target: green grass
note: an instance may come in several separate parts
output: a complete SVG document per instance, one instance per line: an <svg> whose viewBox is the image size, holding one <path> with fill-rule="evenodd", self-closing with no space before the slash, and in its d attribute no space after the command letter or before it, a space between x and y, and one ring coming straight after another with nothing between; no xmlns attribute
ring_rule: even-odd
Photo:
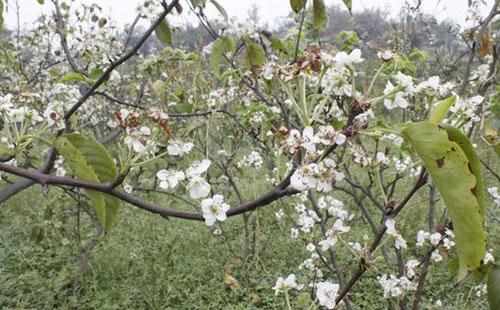
<svg viewBox="0 0 500 310"><path fill-rule="evenodd" d="M276 296L272 289L277 277L294 272L300 274L297 268L307 255L302 241L289 239L289 226L275 222L274 213L281 206L291 211L292 204L279 203L258 212L259 223L256 235L257 254L246 261L242 260L244 249L244 233L242 217L231 219L225 223L223 236L214 236L203 223L164 219L127 206L122 207L119 222L108 235L101 239L89 258L89 270L84 275L80 274L78 236L76 229L75 203L41 198L43 194L34 188L13 199L0 209L0 309L285 309L283 296ZM441 309L487 309L484 298L477 298L471 288L472 282L456 287L445 263L434 265L429 276L422 309L439 309L431 305L439 298L444 305ZM388 305L381 297L382 291L376 280L377 273L388 266L383 266L369 271L355 288L352 297L356 309L387 309ZM417 197L402 215L401 228L410 235L416 228L416 222L424 223L425 203ZM353 223L352 240L361 240L364 234L370 233L358 214ZM87 217L82 215L80 231L81 245L92 238L93 230ZM339 266L351 271L355 264L349 252L340 250ZM239 282L240 288L230 289L223 283L225 267ZM301 309L296 293L292 293L293 309ZM409 256L415 250L410 247ZM489 227L496 232L499 228Z"/></svg>

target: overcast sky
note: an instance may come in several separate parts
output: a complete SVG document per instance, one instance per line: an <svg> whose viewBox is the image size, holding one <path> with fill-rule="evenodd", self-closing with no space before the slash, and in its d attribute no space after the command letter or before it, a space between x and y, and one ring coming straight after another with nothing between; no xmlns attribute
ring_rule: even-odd
<svg viewBox="0 0 500 310"><path fill-rule="evenodd" d="M229 15L244 19L246 17L250 7L255 4L260 8L259 12L263 21L271 24L279 17L286 16L290 11L289 0L218 0L225 8ZM423 8L425 12L436 15L441 20L445 18L451 19L457 23L464 24L466 13L468 0L423 0ZM120 24L130 23L135 18L135 7L144 0L76 0L76 2L91 3L97 3L104 8L106 13ZM50 0L46 0L43 6L39 5L36 0L17 0L20 5L21 24L28 26L43 12L49 12L52 8ZM403 0L352 0L354 11L358 11L368 8L379 8L386 9L395 17L405 1ZM16 0L8 0L9 8L6 19L7 27L14 28L16 24L15 4ZM328 5L336 4L341 5L342 0L325 0ZM211 9L208 14L214 16L217 12ZM485 0L490 4L495 0Z"/></svg>

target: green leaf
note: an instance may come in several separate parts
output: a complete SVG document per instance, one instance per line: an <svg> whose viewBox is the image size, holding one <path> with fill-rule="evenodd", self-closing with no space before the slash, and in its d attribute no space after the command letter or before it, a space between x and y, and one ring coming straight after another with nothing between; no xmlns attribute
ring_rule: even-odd
<svg viewBox="0 0 500 310"><path fill-rule="evenodd" d="M281 52L285 54L288 54L288 52L284 44L280 39L273 36L270 40L272 49L278 52Z"/></svg>
<svg viewBox="0 0 500 310"><path fill-rule="evenodd" d="M246 47L246 61L248 66L251 67L256 67L264 65L266 60L265 52L261 45L258 44L251 40L247 40L245 41Z"/></svg>
<svg viewBox="0 0 500 310"><path fill-rule="evenodd" d="M489 263L488 265L482 264L481 266L472 272L471 277L475 282L483 282L487 281L488 276L490 271L492 268L492 267Z"/></svg>
<svg viewBox="0 0 500 310"><path fill-rule="evenodd" d="M171 45L172 43L172 35L170 27L166 19L165 19L156 27L155 32L156 35L159 40L166 45Z"/></svg>
<svg viewBox="0 0 500 310"><path fill-rule="evenodd" d="M42 5L46 2L43 0L37 0L37 2L41 5Z"/></svg>
<svg viewBox="0 0 500 310"><path fill-rule="evenodd" d="M81 180L99 183L99 180L93 169L89 165L83 156L76 147L72 145L70 141L63 137L61 137L56 140L55 145L56 150L64 157L65 164L69 166L75 175ZM103 194L95 191L88 190L86 191L95 210L100 223L104 226L106 222L106 205Z"/></svg>
<svg viewBox="0 0 500 310"><path fill-rule="evenodd" d="M343 0L343 2L348 9L350 14L352 14L352 0Z"/></svg>
<svg viewBox="0 0 500 310"><path fill-rule="evenodd" d="M14 150L8 147L7 145L0 143L0 162L12 157L14 154Z"/></svg>
<svg viewBox="0 0 500 310"><path fill-rule="evenodd" d="M97 80L102 76L104 72L101 68L97 67L94 67L89 74L89 78L93 80Z"/></svg>
<svg viewBox="0 0 500 310"><path fill-rule="evenodd" d="M104 195L104 197L106 205L106 214L104 227L108 230L114 225L118 217L118 213L120 205L120 200L112 196L108 195Z"/></svg>
<svg viewBox="0 0 500 310"><path fill-rule="evenodd" d="M79 152L83 155L88 163L93 169L101 182L111 182L115 181L118 175L117 169L112 157L103 145L88 137L85 137L80 134L74 133L76 134L68 134L64 136L71 144L77 148Z"/></svg>
<svg viewBox="0 0 500 310"><path fill-rule="evenodd" d="M437 125L444 119L450 107L454 105L457 99L458 98L454 95L453 95L436 103L431 113L429 121L434 124Z"/></svg>
<svg viewBox="0 0 500 310"><path fill-rule="evenodd" d="M71 84L77 82L87 82L87 78L82 74L77 72L68 72L70 73L66 73L59 81L62 83L64 83Z"/></svg>
<svg viewBox="0 0 500 310"><path fill-rule="evenodd" d="M324 29L327 23L327 16L326 7L324 1L325 0L313 0L313 25L315 29L320 30Z"/></svg>
<svg viewBox="0 0 500 310"><path fill-rule="evenodd" d="M341 50L349 53L353 50L355 46L359 44L360 40L356 32L352 31L342 31L337 35L336 40L337 44L339 45Z"/></svg>
<svg viewBox="0 0 500 310"><path fill-rule="evenodd" d="M118 174L116 167L112 158L104 147L91 138L85 137L79 134L69 134L58 138L54 144L59 154L63 156L66 164L70 167L76 177L82 180L99 183L108 182L112 182L116 179ZM86 192L90 199L100 222L106 230L110 229L115 220L119 206L119 200L111 196L96 191L88 190Z"/></svg>
<svg viewBox="0 0 500 310"><path fill-rule="evenodd" d="M176 111L180 113L192 113L193 111L193 105L188 103L180 103L182 104L177 104L175 107Z"/></svg>
<svg viewBox="0 0 500 310"><path fill-rule="evenodd" d="M224 8L218 1L214 0L209 0L216 8L221 14L224 18L226 22L228 19L228 15L225 9Z"/></svg>
<svg viewBox="0 0 500 310"><path fill-rule="evenodd" d="M408 55L409 60L416 63L421 63L426 62L429 57L428 53L422 50L415 48L414 47Z"/></svg>
<svg viewBox="0 0 500 310"><path fill-rule="evenodd" d="M486 234L484 230L484 209L479 191L481 185L480 174L474 167L474 157L472 147L464 146L465 150L460 146L465 144L463 135L459 137L449 128L451 138L446 130L426 121L407 125L402 132L404 136L422 160L425 166L429 172L447 207L452 221L456 239L459 262L458 281L462 280L466 276L468 271L473 271L480 267L481 261L485 254L486 244Z"/></svg>
<svg viewBox="0 0 500 310"><path fill-rule="evenodd" d="M210 61L210 66L213 72L219 77L221 71L220 67L225 54L230 52L234 50L235 46L234 41L230 37L222 36L217 39L213 44L214 44L212 48L209 61Z"/></svg>
<svg viewBox="0 0 500 310"><path fill-rule="evenodd" d="M486 212L487 200L486 187L482 175L481 168L481 164L479 159L469 139L458 129L450 126L445 127L449 139L459 145L466 156L469 162L469 168L472 173L476 179L476 185L473 192L477 199L480 207L480 213L482 218L484 219Z"/></svg>
<svg viewBox="0 0 500 310"><path fill-rule="evenodd" d="M500 309L500 267L498 266L494 266L490 271L489 273L487 285L488 295L488 299L489 305L491 310L495 310Z"/></svg>
<svg viewBox="0 0 500 310"><path fill-rule="evenodd" d="M295 13L299 13L305 6L306 2L306 0L290 0L290 4L292 9Z"/></svg>

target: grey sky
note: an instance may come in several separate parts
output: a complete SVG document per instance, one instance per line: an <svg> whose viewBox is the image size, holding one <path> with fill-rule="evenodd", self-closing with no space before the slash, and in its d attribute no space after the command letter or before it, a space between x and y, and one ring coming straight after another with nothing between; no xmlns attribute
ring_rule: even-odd
<svg viewBox="0 0 500 310"><path fill-rule="evenodd" d="M276 18L287 15L290 11L289 0L218 0L225 8L230 16L235 16L239 18L244 18L246 17L250 7L254 4L258 6L262 21L272 24ZM464 24L467 7L467 0L423 0L423 7L425 12L436 15L440 20L445 18L450 19L460 24ZM135 9L142 0L76 0L76 2L91 3L97 3L103 7L106 13L121 24L129 23L135 18ZM48 13L53 8L49 0L42 6L38 4L36 0L18 0L20 7L21 24L29 27L30 24L40 15L42 11ZM387 9L394 17L405 2L405 0L353 0L353 10L358 11L368 8L378 8ZM16 20L15 0L9 0L9 9L6 18L6 23L9 28L14 28L17 22ZM336 4L341 5L342 0L325 0L328 5ZM213 9L208 14L213 16L218 13ZM492 4L493 0L487 0L487 2Z"/></svg>

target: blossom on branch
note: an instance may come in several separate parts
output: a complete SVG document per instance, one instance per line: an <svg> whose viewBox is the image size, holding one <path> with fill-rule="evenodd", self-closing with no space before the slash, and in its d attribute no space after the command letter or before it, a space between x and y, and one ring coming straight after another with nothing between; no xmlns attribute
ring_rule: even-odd
<svg viewBox="0 0 500 310"><path fill-rule="evenodd" d="M224 202L224 198L221 194L217 194L210 198L202 199L201 204L202 214L204 219L207 226L213 226L217 221L221 222L225 221L227 217L226 213L230 207L227 203Z"/></svg>

